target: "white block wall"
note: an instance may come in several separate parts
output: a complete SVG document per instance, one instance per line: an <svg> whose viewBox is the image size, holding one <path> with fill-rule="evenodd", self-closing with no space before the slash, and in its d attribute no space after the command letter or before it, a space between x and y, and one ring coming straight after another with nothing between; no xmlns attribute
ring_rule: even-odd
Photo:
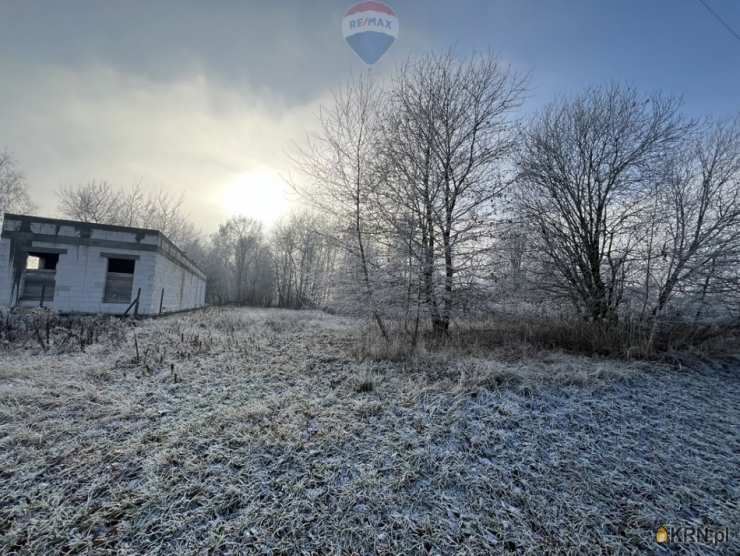
<svg viewBox="0 0 740 556"><path fill-rule="evenodd" d="M153 288L151 292L151 312L156 313L159 309L160 298L164 288L163 306L162 312L170 312L201 307L205 305L205 280L193 272L187 270L164 255L160 254L157 257Z"/></svg>
<svg viewBox="0 0 740 556"><path fill-rule="evenodd" d="M141 288L139 314L158 314L161 292L164 287L163 313L205 306L205 280L183 256L165 239L157 233L134 232L128 230L92 229L89 238L93 240L103 240L149 246L143 250L138 248L123 248L66 243L72 239L81 239L78 230L74 225L42 222L32 222L31 233L60 237L58 242L40 241L34 240L25 249L42 248L65 249L66 253L60 253L56 270L54 299L44 305L62 312L105 313L122 314L130 303L103 303L108 258L101 254L136 256L131 301L136 297L137 291ZM17 292L12 291L12 269L10 263L11 239L0 239L0 305L12 305L16 303ZM5 231L17 231L17 221L5 221ZM38 306L39 301L25 301L18 304L28 306ZM164 254L163 249L171 256Z"/></svg>
<svg viewBox="0 0 740 556"><path fill-rule="evenodd" d="M53 302L45 302L45 306L64 312L105 313L122 314L135 297L138 289L142 288L142 297L151 289L154 279L156 259L161 256L154 252L146 252L99 247L77 246L66 245L62 246L39 242L34 242L33 247L59 247L67 249L67 253L60 254L55 277L56 282ZM103 303L108 260L100 253L130 255L135 255L139 257L135 262L135 268L131 298L128 303ZM24 301L17 303L22 306L38 306L38 301ZM148 313L149 309L140 302L139 313Z"/></svg>

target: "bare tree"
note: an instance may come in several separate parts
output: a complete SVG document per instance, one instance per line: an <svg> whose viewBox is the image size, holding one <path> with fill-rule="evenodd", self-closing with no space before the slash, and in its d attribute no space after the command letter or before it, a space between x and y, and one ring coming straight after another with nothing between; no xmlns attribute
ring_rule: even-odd
<svg viewBox="0 0 740 556"><path fill-rule="evenodd" d="M384 179L377 191L384 220L393 232L405 238L409 253L420 269L423 298L431 317L433 328L438 334L445 333L455 312L457 293L463 285L473 285L487 246L494 200L508 184L504 177L506 159L512 148L511 115L521 102L525 81L499 62L493 54L476 55L461 61L449 52L408 60L396 77L396 85L391 92L391 102L384 118L382 142L379 147Z"/></svg>
<svg viewBox="0 0 740 556"><path fill-rule="evenodd" d="M184 195L175 196L160 190L152 192L144 197L138 190L132 189L129 198L134 203L142 202L142 207L137 220L139 226L157 229L161 231L177 244L187 245L197 234L193 226L185 216L182 207L184 199Z"/></svg>
<svg viewBox="0 0 740 556"><path fill-rule="evenodd" d="M297 191L315 207L339 224L334 236L336 242L354 258L360 270L363 295L361 306L367 309L385 339L389 338L377 300L374 264L370 257L369 244L372 232L369 228L368 215L371 211L369 204L372 191L377 187L378 177L375 168L379 107L381 103L380 90L366 77L359 77L335 94L331 105L320 112L320 131L310 137L307 146L294 157L297 167L310 183L309 187L296 187Z"/></svg>
<svg viewBox="0 0 740 556"><path fill-rule="evenodd" d="M221 303L231 302L243 305L270 305L273 290L272 273L272 263L269 249L264 240L261 223L243 216L236 216L220 226L217 232L212 236L211 245L206 271L208 275L211 300Z"/></svg>
<svg viewBox="0 0 740 556"><path fill-rule="evenodd" d="M58 209L64 216L84 222L118 224L121 213L121 195L112 185L105 181L93 181L77 186L65 186L60 189L57 194L59 202Z"/></svg>
<svg viewBox="0 0 740 556"><path fill-rule="evenodd" d="M520 104L525 81L500 64L493 54L475 55L461 62L451 53L410 59L384 90L361 77L335 95L332 106L321 113L321 132L314 136L297 161L299 168L310 177L314 187L303 195L338 225L332 237L352 256L343 260L345 275L352 279L356 268L363 291L361 305L367 307L385 338L389 336L381 314L414 321L416 332L422 307L437 334L445 334L456 311L461 293L475 287L481 278L476 275L484 263L493 201L505 186L505 160L512 148L511 113Z"/></svg>
<svg viewBox="0 0 740 556"><path fill-rule="evenodd" d="M292 214L273 229L271 243L278 306L296 308L321 306L327 302L336 260L336 247L327 227L317 215L306 212Z"/></svg>
<svg viewBox="0 0 740 556"><path fill-rule="evenodd" d="M692 136L683 149L678 149L669 156L664 178L656 189L655 206L659 207L658 214L651 215L649 240L645 244L645 298L651 305L649 315L653 317L660 316L677 294L694 307L698 317L713 293L722 297L713 303L719 307L728 307L731 301L737 302L740 259L740 117L729 123L705 124Z"/></svg>
<svg viewBox="0 0 740 556"><path fill-rule="evenodd" d="M118 191L118 207L119 215L117 219L121 224L129 226L137 226L142 224L142 215L146 214L149 210L147 196L141 183L137 183L126 189L122 189ZM181 202L178 205L178 211Z"/></svg>
<svg viewBox="0 0 740 556"><path fill-rule="evenodd" d="M28 185L23 174L19 171L13 158L8 152L0 152L0 219L5 212L15 212L26 213L34 210L35 206L31 201L28 191Z"/></svg>
<svg viewBox="0 0 740 556"><path fill-rule="evenodd" d="M86 184L75 186L65 186L58 191L58 211L67 217L85 222L112 224L156 229L163 233L176 244L187 251L192 242L197 241L198 234L182 210L183 196L176 197L161 190L146 192L140 183L125 189L116 187L105 181L92 181Z"/></svg>
<svg viewBox="0 0 740 556"><path fill-rule="evenodd" d="M518 208L536 233L539 258L540 283L554 294L568 298L583 316L596 321L614 318L623 299L625 284L640 236L640 229L665 153L679 147L689 128L678 115L678 101L657 95L646 97L629 88L614 86L591 89L572 100L554 103L545 109L523 132L517 162L519 173Z"/></svg>

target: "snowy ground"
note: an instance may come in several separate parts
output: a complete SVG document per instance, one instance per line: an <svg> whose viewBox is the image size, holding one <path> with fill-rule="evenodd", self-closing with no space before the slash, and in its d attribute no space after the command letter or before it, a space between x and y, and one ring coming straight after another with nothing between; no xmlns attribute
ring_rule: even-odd
<svg viewBox="0 0 740 556"><path fill-rule="evenodd" d="M97 553L335 553L432 554L658 552L653 533L659 524L730 527L730 542L722 546L673 545L675 553L740 553L740 373L726 370L681 371L548 354L521 361L430 355L410 364L358 360L351 354L356 327L350 321L318 313L226 308L141 322L117 345L106 342L88 347L85 353L39 354L31 348L0 352L0 553L51 553L89 551Z"/></svg>

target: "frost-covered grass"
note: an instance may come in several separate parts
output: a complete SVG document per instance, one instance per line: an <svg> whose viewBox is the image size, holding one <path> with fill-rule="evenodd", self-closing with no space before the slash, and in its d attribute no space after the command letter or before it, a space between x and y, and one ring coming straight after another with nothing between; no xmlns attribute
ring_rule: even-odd
<svg viewBox="0 0 740 556"><path fill-rule="evenodd" d="M0 552L43 554L86 551L98 553L434 553L641 553L659 550L653 535L658 524L730 526L730 543L720 547L686 545L672 549L692 553L740 552L740 373L730 369L679 370L545 353L527 355L524 359L431 354L409 362L359 361L352 355L359 328L351 321L319 313L244 309L213 310L143 322L125 331L125 342L91 344L82 352L57 354L32 345L0 353Z"/></svg>

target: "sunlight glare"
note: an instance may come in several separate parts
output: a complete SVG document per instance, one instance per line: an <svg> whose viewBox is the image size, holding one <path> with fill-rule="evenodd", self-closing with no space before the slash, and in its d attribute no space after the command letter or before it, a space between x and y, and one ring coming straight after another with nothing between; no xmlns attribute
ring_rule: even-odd
<svg viewBox="0 0 740 556"><path fill-rule="evenodd" d="M289 211L288 186L274 170L266 168L256 170L239 175L226 186L223 197L223 205L226 212L232 215L244 215L261 221L269 226Z"/></svg>

